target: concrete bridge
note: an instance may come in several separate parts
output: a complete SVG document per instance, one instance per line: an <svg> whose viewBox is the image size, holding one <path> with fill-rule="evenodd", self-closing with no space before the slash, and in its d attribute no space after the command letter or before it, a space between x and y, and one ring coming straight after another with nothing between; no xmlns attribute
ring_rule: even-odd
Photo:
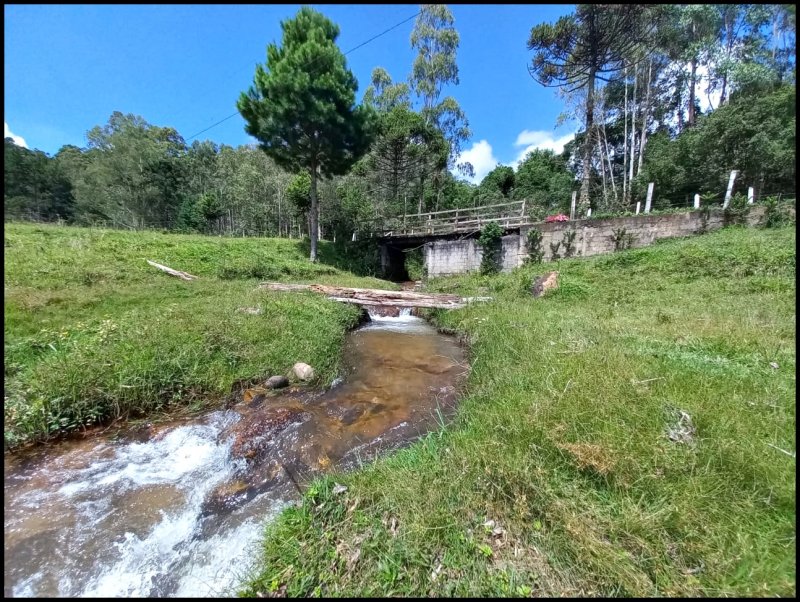
<svg viewBox="0 0 800 602"><path fill-rule="evenodd" d="M519 232L520 227L533 223L525 213L526 200L483 206L404 215L387 221L382 227L379 241L381 252L381 263L384 277L397 281L409 280L405 265L405 259L408 252L418 248L424 248L426 267L429 267L429 251L435 243L447 243L447 255L456 254L461 241L478 236L483 226L490 222L496 222L507 232ZM435 264L437 260L431 260L430 266Z"/></svg>

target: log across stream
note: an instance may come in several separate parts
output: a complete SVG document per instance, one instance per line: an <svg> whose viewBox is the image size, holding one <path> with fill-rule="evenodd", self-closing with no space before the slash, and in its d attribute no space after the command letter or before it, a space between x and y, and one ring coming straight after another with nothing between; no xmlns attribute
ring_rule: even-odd
<svg viewBox="0 0 800 602"><path fill-rule="evenodd" d="M344 351L342 380L326 392L293 390L270 395L256 388L245 392L237 405L196 418L134 430L114 439L98 436L81 441L66 441L4 458L4 592L6 596L217 596L230 593L257 557L257 545L264 523L299 496L295 483L302 488L316 474L355 466L438 427L452 412L467 368L463 351L453 338L441 334L421 319L408 315L395 318L378 318L348 334Z"/></svg>
<svg viewBox="0 0 800 602"><path fill-rule="evenodd" d="M361 305L366 307L379 306L387 307L455 309L464 308L468 303L487 301L492 297L470 297L466 298L455 295L438 293L423 293L404 290L400 291L344 287L315 284L289 284L268 282L259 285L259 289L290 292L307 291L323 294L336 301Z"/></svg>

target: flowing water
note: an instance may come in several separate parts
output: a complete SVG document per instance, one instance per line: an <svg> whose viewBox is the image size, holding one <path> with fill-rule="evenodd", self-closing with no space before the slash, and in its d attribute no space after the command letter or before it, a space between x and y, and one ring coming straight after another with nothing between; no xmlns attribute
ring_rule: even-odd
<svg viewBox="0 0 800 602"><path fill-rule="evenodd" d="M4 594L8 596L213 596L231 594L257 558L257 544L265 523L299 497L298 490L316 475L328 470L351 468L438 427L450 416L466 366L463 351L452 338L440 334L418 317L404 315L394 318L377 318L347 335L344 356L344 374L329 391L315 393L296 388L277 393L255 388L245 391L239 404L203 416L142 429L114 438L96 436L80 441L66 441L22 454L6 454L4 482Z"/></svg>

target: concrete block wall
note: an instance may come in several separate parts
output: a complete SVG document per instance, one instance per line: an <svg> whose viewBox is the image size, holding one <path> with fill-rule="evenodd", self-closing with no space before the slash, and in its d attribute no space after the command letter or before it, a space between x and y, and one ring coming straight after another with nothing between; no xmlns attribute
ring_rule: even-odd
<svg viewBox="0 0 800 602"><path fill-rule="evenodd" d="M527 255L526 242L528 232L532 227L542 231L542 246L544 253L544 261L552 260L550 243L562 242L559 252L563 258L563 240L565 231L573 230L577 232L573 244L575 257L582 257L614 252L613 231L622 228L635 236L632 248L648 246L658 239L689 236L699 233L701 226L701 211L693 211L685 213L657 215L644 215L617 218L577 220L570 222L543 223L521 228L519 234L505 235L502 240L502 271L506 272L522 265ZM465 239L454 241L438 241L425 244L425 263L429 277L433 277L466 273L479 270L482 252L475 239ZM706 228L709 232L723 227L723 216L717 212L710 214ZM764 207L755 205L749 212L748 225L755 226L764 214Z"/></svg>
<svg viewBox="0 0 800 602"><path fill-rule="evenodd" d="M501 258L502 271L506 272L512 270L520 265L520 253L525 251L522 243L523 239L518 234L507 235L502 237Z"/></svg>
<svg viewBox="0 0 800 602"><path fill-rule="evenodd" d="M427 269L428 278L448 275L468 273L479 269L482 256L482 250L475 239L465 239L461 240L455 240L435 241L424 245L424 264Z"/></svg>

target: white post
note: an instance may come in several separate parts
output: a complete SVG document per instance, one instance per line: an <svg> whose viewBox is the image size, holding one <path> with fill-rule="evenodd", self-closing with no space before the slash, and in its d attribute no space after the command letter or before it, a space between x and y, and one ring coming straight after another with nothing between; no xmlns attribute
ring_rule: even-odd
<svg viewBox="0 0 800 602"><path fill-rule="evenodd" d="M637 216L640 212L641 202L637 200L635 213Z"/></svg>
<svg viewBox="0 0 800 602"><path fill-rule="evenodd" d="M651 209L651 204L654 186L654 182L648 183L647 193L644 212L649 213Z"/></svg>
<svg viewBox="0 0 800 602"><path fill-rule="evenodd" d="M727 208L729 204L732 194L733 187L735 179L738 174L738 170L732 170L729 177L729 180L723 204L723 208Z"/></svg>
<svg viewBox="0 0 800 602"><path fill-rule="evenodd" d="M754 188L752 187L748 187L748 204L753 204L754 202Z"/></svg>
<svg viewBox="0 0 800 602"><path fill-rule="evenodd" d="M356 241L356 232L354 231L352 235L352 241Z"/></svg>
<svg viewBox="0 0 800 602"><path fill-rule="evenodd" d="M587 209L587 213L586 216L588 219L591 215L591 207Z"/></svg>
<svg viewBox="0 0 800 602"><path fill-rule="evenodd" d="M700 207L700 195L696 193L694 196L694 207L695 209L699 209Z"/></svg>
<svg viewBox="0 0 800 602"><path fill-rule="evenodd" d="M570 214L570 220L575 220L576 203L577 191L573 191L572 196Z"/></svg>

